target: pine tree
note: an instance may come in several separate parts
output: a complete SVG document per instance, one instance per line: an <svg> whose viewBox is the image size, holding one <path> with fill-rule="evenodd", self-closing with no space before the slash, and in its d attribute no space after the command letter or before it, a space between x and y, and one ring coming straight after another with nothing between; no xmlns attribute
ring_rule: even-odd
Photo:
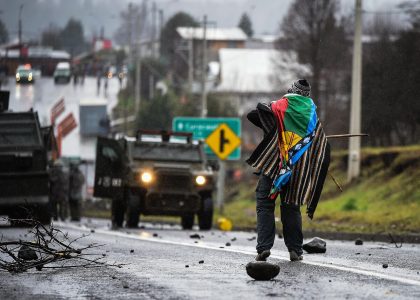
<svg viewBox="0 0 420 300"><path fill-rule="evenodd" d="M7 42L9 37L7 29L3 21L1 19L0 21L0 44L6 43Z"/></svg>
<svg viewBox="0 0 420 300"><path fill-rule="evenodd" d="M247 13L243 13L241 17L239 22L238 27L242 29L248 37L252 37L254 32L252 27L252 23L250 18Z"/></svg>

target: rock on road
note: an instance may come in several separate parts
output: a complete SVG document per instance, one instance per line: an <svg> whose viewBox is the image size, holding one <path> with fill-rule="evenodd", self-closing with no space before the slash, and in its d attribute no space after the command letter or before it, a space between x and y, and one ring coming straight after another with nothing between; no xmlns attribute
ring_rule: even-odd
<svg viewBox="0 0 420 300"><path fill-rule="evenodd" d="M107 267L84 269L44 269L40 271L33 270L16 276L0 270L0 299L261 299L266 298L335 299L358 298L381 299L420 299L420 245L404 244L402 248L396 248L393 244L366 242L360 247L353 242L333 241L327 240L327 252L323 254L304 254L303 262L290 262L282 239L277 239L269 261L280 265L280 274L273 280L264 282L252 280L245 272L245 265L255 257L255 233L242 232L200 231L183 231L177 226L142 223L140 229L127 229L113 230L109 229L109 221L94 219L83 219L81 223L55 222L54 226L68 233L71 238L87 235L78 241L81 246L93 243L103 244L95 253L105 253L107 261L127 264L121 268ZM2 227L0 231L3 240L22 239L29 229ZM190 238L194 234L198 234L201 238ZM383 268L384 263L388 264L388 268Z"/></svg>

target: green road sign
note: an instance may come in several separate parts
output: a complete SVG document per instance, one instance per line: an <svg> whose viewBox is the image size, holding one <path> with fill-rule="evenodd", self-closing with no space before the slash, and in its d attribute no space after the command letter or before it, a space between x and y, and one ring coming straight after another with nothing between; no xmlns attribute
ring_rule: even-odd
<svg viewBox="0 0 420 300"><path fill-rule="evenodd" d="M220 125L225 124L239 139L241 136L241 122L239 118L208 118L186 117L174 117L172 124L172 130L177 132L181 131L188 132L193 132L193 140L201 140L205 141L214 131L218 129ZM239 160L241 155L240 143L226 158L226 160ZM205 148L205 152L209 157L216 158L216 154L206 143ZM217 155L220 157L219 152Z"/></svg>

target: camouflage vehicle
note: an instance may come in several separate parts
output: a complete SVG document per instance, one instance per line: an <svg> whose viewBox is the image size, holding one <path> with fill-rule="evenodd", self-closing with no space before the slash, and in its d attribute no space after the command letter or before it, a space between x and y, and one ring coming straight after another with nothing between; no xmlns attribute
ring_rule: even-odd
<svg viewBox="0 0 420 300"><path fill-rule="evenodd" d="M28 218L29 217L35 218L44 223L50 223L49 189L47 166L48 156L52 147L51 132L51 128L41 128L37 113L32 111L26 112L6 112L4 106L0 114L0 215L7 215L11 218L16 219Z"/></svg>
<svg viewBox="0 0 420 300"><path fill-rule="evenodd" d="M212 229L213 205L212 194L215 184L214 174L207 162L202 143L193 142L191 133L148 131L140 130L135 138L124 138L118 139L98 138L97 146L96 161L94 196L112 199L112 213L113 225L119 227L123 225L124 214L126 213L126 227L137 227L139 220L139 215L159 215L180 216L182 227L189 230L193 227L195 214L198 216L198 224L201 230Z"/></svg>

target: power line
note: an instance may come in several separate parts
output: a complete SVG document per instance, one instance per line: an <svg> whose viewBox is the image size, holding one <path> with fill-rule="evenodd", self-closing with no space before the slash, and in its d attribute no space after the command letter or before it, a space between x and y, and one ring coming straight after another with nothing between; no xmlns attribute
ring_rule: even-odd
<svg viewBox="0 0 420 300"><path fill-rule="evenodd" d="M363 10L362 13L365 14L407 14L407 12L405 11L371 11Z"/></svg>

